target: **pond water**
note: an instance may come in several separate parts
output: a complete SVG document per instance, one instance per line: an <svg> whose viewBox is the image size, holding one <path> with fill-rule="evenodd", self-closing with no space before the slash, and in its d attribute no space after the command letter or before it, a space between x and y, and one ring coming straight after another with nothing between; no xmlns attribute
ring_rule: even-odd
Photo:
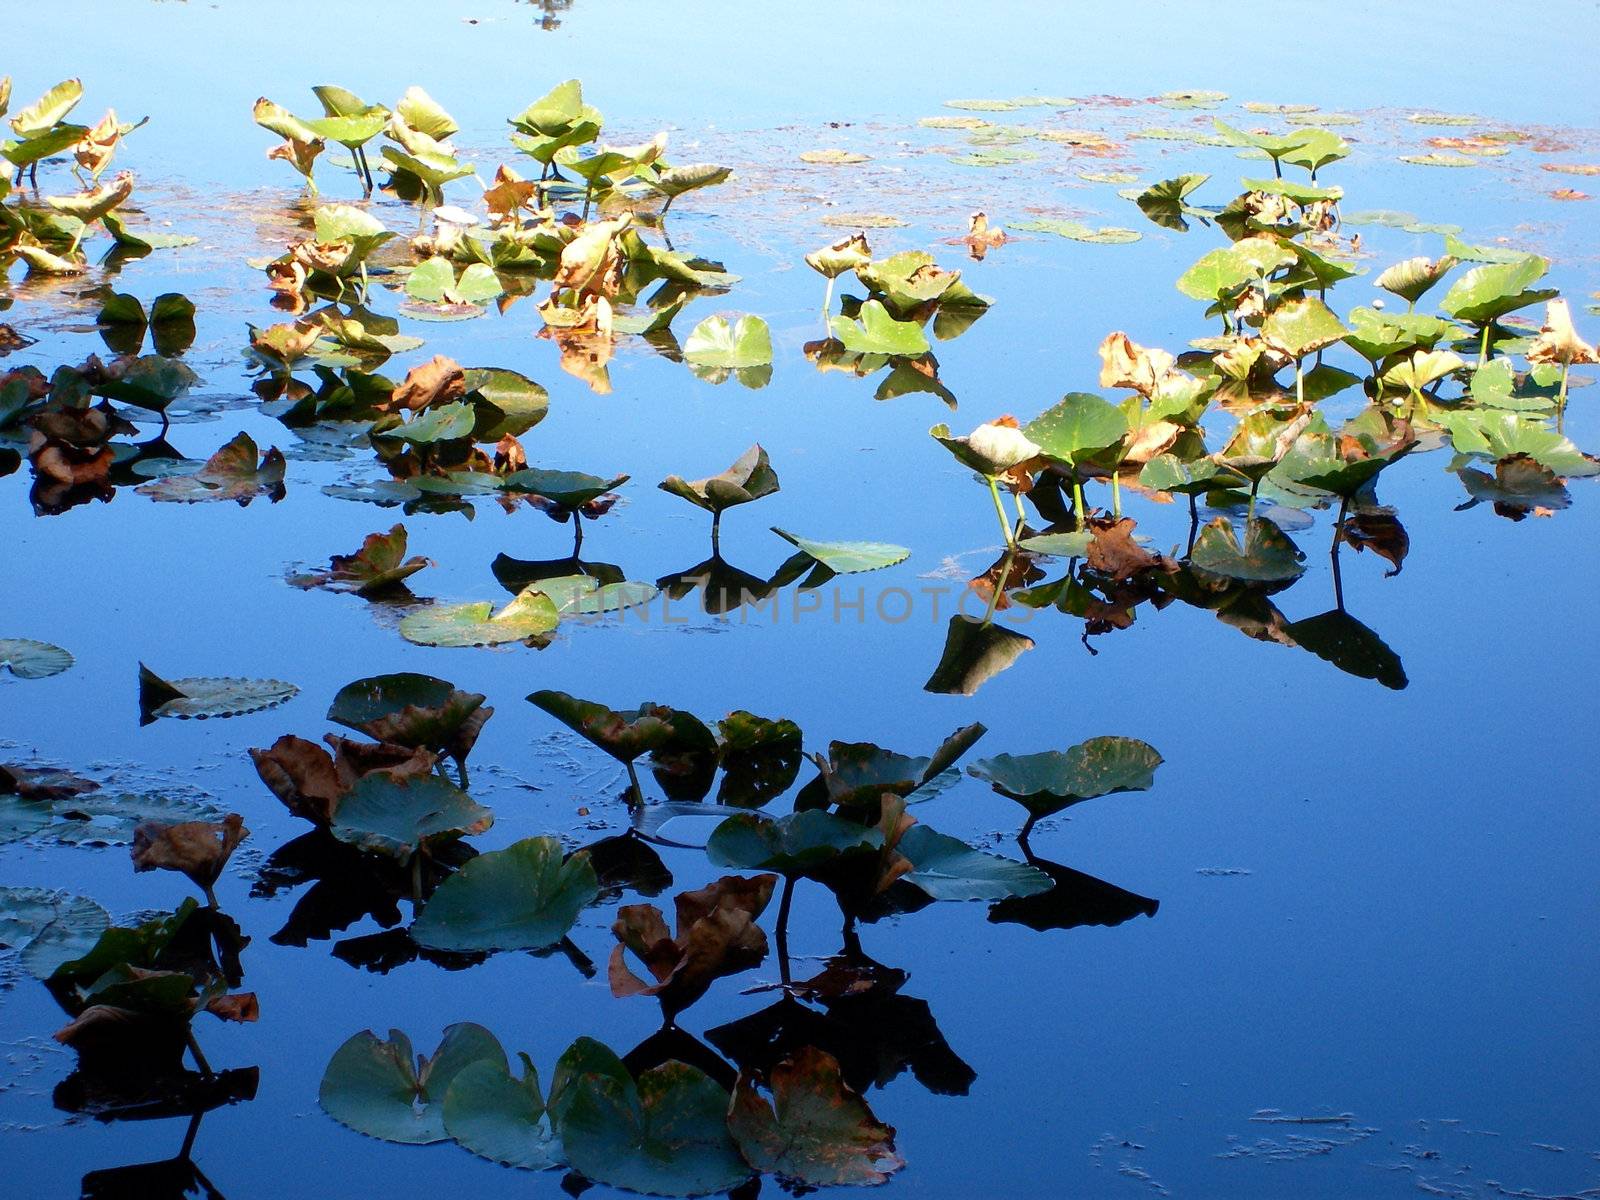
<svg viewBox="0 0 1600 1200"><path fill-rule="evenodd" d="M474 5L13 4L13 113L59 79L81 73L88 95L72 120L150 115L113 164L138 173L129 223L198 240L105 264L106 234L85 241L85 274L7 274L0 320L33 340L0 360L0 373L113 357L96 321L106 293L184 293L195 304L191 391L173 404L167 454L202 461L240 432L285 454L284 494L238 503L157 503L130 474L102 501L40 495L24 429L0 429L22 462L0 481L1 634L66 647L74 665L45 679L0 674L0 764L59 768L123 793L240 813L250 832L214 888L245 936L242 988L260 997L259 1021L193 1024L213 1068L260 1068L251 1097L190 1116L98 1120L55 1033L68 1017L15 952L0 951L0 1144L20 1195L576 1194L580 1176L507 1169L453 1145L403 1146L352 1132L318 1107L324 1068L353 1033L402 1029L427 1054L449 1024L475 1021L550 1077L567 1046L591 1036L624 1056L661 1028L658 1004L607 984L619 904L658 904L731 872L701 850L714 819L659 821L668 796L642 758L643 817L630 812L626 767L523 698L549 688L626 711L650 700L713 722L738 709L796 722L810 754L840 740L923 756L973 722L988 730L957 766L1114 736L1147 741L1164 759L1150 786L1045 816L1019 845L1025 810L966 773L913 795L918 824L1047 873L1036 896L924 904L899 885L852 925L821 881L799 879L780 943L778 895L762 915L767 955L685 1008L671 1053L730 1081L760 1015L831 956L853 952L907 977L835 1003L827 1041L906 1161L884 1188L904 1196L1568 1197L1600 1194L1600 1052L1592 617L1600 511L1582 459L1516 497L1490 491L1497 464L1451 422L1476 343L1440 390L1404 409L1419 443L1349 509L1379 547L1334 546L1339 499L1265 484L1256 511L1304 552L1304 571L1285 588L1199 587L1173 564L1110 580L1075 557L1035 557L1027 597L989 613L1014 650L939 670L954 613L982 629L990 592L967 587L1005 552L987 489L927 432L1043 413L1068 392L1131 395L1099 383L1098 345L1112 330L1178 355L1221 326L1172 282L1226 238L1207 211L1159 224L1117 192L1189 173L1210 174L1187 202L1221 207L1273 166L1212 143L1214 117L1247 130L1306 128L1245 102L1316 104L1351 150L1316 176L1344 189L1341 261L1362 272L1326 292L1337 315L1374 302L1385 266L1462 242L1543 256L1582 333L1600 332L1595 202L1556 194L1599 192L1600 129L1573 84L1574 50L1600 32L1593 3L1549 4L1518 24L1512 62L1505 10L1467 3L1445 23L1366 2L1320 11L1299 29L1280 6L809 5L784 9L484 2ZM707 316L751 312L771 327L772 371L694 372L671 345L620 332L602 387L567 371L535 308L548 280L504 272L516 299L461 320L397 318L422 344L375 368L396 381L431 356L518 372L549 389L548 415L520 436L530 466L630 477L607 512L559 523L529 504L380 507L337 494L387 477L361 427L296 422L246 357L247 327L286 321L257 263L308 232L301 182L250 116L258 95L314 117L312 85L332 81L387 104L417 83L456 118L455 147L486 182L508 162L505 117L572 76L607 117L603 142L632 145L666 128L669 161L729 164L734 179L681 197L663 223L673 249L738 276L727 291L696 293L672 325L679 343ZM341 858L318 880L300 821L263 785L246 751L341 730L323 715L345 683L394 671L437 675L494 706L470 757L469 792L495 814L478 852L549 834L570 851L643 825L673 883L609 889L577 915L562 952L420 956L403 932L414 910L398 867L376 891ZM803 255L856 230L849 213L896 218L866 232L875 256L926 249L993 305L932 339L940 391L883 387L894 363L847 363L821 341L824 282ZM546 644L444 649L407 640L399 623L428 603L509 602L520 581L567 573L578 521L583 563L666 589L638 609L559 626ZM117 920L177 907L195 889L177 872L132 872L126 844L73 845L69 801L50 828L0 844L0 883L89 896ZM715 474L759 442L782 490L726 513L715 552L731 575L773 598L717 615L687 586L714 558L708 514L653 485ZM140 721L139 664L162 677L269 677L299 688L286 704L225 719ZM399 521L428 560L399 600L289 584ZM770 527L819 540L888 542L910 556L883 569L769 586L796 550ZM1148 551L1182 561L1194 534L1187 499L1140 492L1129 475L1120 500ZM1581 451L1600 448L1592 367L1575 366L1559 430ZM380 191L369 210L402 236L374 261L409 266L418 207ZM323 204L363 202L336 145L315 168ZM1260 394L1212 404L1201 422L1213 452ZM976 260L958 240L978 209L1011 237ZM1316 405L1334 431L1371 407L1356 385ZM1247 520L1238 492L1198 500L1198 523ZM404 275L372 275L369 307L400 313ZM1135 231L1096 243L1025 226L1056 221ZM116 1173L186 1152L204 1175ZM818 770L808 761L764 814L784 815ZM477 181L445 184L445 200L483 215ZM39 169L43 194L77 190L65 162ZM1068 528L1040 503L1027 505L1027 534ZM1038 96L1044 104L950 108L948 100ZM1536 333L1543 304L1520 309L1506 336ZM127 408L136 442L158 435L155 415ZM1330 347L1326 364L1372 373L1348 346ZM867 156L852 165L801 161L821 148ZM1099 589L1049 594L1037 589L1070 574ZM1417 305L1434 313L1467 261ZM1517 419L1557 428L1548 403ZM842 276L832 306L867 289ZM771 1172L737 1194L783 1190Z"/></svg>

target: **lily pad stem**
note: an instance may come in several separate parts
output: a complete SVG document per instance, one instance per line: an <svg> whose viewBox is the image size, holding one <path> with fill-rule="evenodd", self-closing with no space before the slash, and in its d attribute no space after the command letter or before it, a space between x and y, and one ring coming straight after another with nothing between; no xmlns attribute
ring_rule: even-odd
<svg viewBox="0 0 1600 1200"><path fill-rule="evenodd" d="M422 853L420 849L413 854L411 861L411 881L413 906L422 903Z"/></svg>
<svg viewBox="0 0 1600 1200"><path fill-rule="evenodd" d="M1014 534L1004 509L1003 503L1000 497L996 478L992 476L985 476L993 501L997 516L1003 531L1006 546L1010 548L1015 546Z"/></svg>
<svg viewBox="0 0 1600 1200"><path fill-rule="evenodd" d="M1484 324L1480 344L1480 356L1478 365L1481 367L1487 363L1490 355L1490 333L1492 322Z"/></svg>
<svg viewBox="0 0 1600 1200"><path fill-rule="evenodd" d="M216 1074L209 1064L198 1044L191 1028L185 1034L187 1047L201 1073L208 1077L212 1077Z"/></svg>
<svg viewBox="0 0 1600 1200"><path fill-rule="evenodd" d="M795 877L787 874L784 880L776 926L775 937L778 955L781 981L787 988L792 982L788 940L788 924L791 908Z"/></svg>
<svg viewBox="0 0 1600 1200"><path fill-rule="evenodd" d="M1558 412L1563 410L1566 402L1568 389L1568 379L1571 363L1563 360L1557 400L1557 406Z"/></svg>
<svg viewBox="0 0 1600 1200"><path fill-rule="evenodd" d="M625 764L629 776L633 799L630 802L630 807L643 807L644 801L642 790L633 761L629 759Z"/></svg>

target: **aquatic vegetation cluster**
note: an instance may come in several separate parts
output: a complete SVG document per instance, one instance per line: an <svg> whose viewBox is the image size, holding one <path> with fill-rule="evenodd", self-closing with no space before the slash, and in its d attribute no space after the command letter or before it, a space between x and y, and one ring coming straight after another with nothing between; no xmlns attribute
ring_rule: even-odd
<svg viewBox="0 0 1600 1200"><path fill-rule="evenodd" d="M401 1031L354 1033L328 1061L319 1099L332 1118L371 1137L412 1145L449 1141L492 1161L668 1196L728 1190L766 1173L793 1189L885 1182L905 1161L864 1094L908 1068L932 1092L963 1095L974 1078L898 971L865 954L859 928L940 902L983 901L990 921L1054 930L1154 915L1158 903L1036 855L1034 825L1087 800L1152 789L1162 756L1149 743L1116 735L962 763L987 729L970 723L921 756L836 739L819 748L793 720L738 710L713 720L655 701L624 708L543 688L525 699L625 769L628 830L578 846L550 833L479 851L496 813L471 794L468 762L496 706L431 674L389 673L351 681L332 698L320 742L293 731L248 752L263 785L311 829L272 850L254 876L257 897L304 888L274 944L329 941L340 960L380 974L417 959L459 971L506 953L561 954L588 977L602 952L613 997L655 999L663 1026L627 1055L580 1037L541 1075L480 1024L455 1023L427 1057ZM1445 236L1439 255L1396 262L1372 280L1394 303L1335 309L1337 286L1362 274L1331 169L1351 148L1331 127L1256 133L1216 120L1216 137L1272 163L1220 205L1197 201L1210 176L1186 173L1127 196L1148 221L1181 234L1198 224L1224 238L1176 279L1212 328L1176 354L1112 331L1099 345L1098 391L1073 391L1027 421L1011 414L928 433L989 495L1002 553L964 587L986 611L951 616L928 692L971 695L1035 644L1007 618L1051 609L1082 622L1084 645L1178 601L1392 689L1407 685L1400 658L1344 608L1339 549L1371 550L1399 573L1410 543L1397 513L1378 500L1379 479L1409 456L1444 449L1468 499L1515 521L1568 506L1567 482L1600 470L1562 431L1578 368L1600 360L1547 280L1547 259ZM696 592L716 616L904 561L912 550L880 541L825 541L771 526L792 553L771 572L744 572L721 558L723 514L780 495L779 467L758 441L718 474L664 477L657 488L710 514L711 558L651 581L581 557L585 525L611 513L628 473L576 471L538 439L550 393L524 373L433 354L389 375L384 365L424 347L398 320L463 321L539 293L537 334L556 345L561 368L601 393L618 340L632 337L711 384L768 385L775 355L767 322L752 313L707 316L679 343L671 324L688 304L739 282L720 264L673 251L664 218L678 196L729 180L728 166L668 163L664 133L632 147L600 143L603 117L568 80L509 119L511 143L537 170L498 165L476 212L447 202L446 187L476 176L449 113L417 86L387 108L332 85L313 89L323 116L301 116L263 97L252 113L312 195L342 146L364 203L305 202L285 252L254 263L284 321L244 331L257 406L291 437L335 443L367 473L322 488L330 497L423 515L535 509L573 528L571 555L543 561L500 556L490 570L511 600L444 604L414 596L432 567L400 522L285 579L399 608L398 636L424 647L546 646L565 626ZM240 990L247 939L219 909L214 886L246 833L243 816L168 797L105 794L93 779L0 765L0 840L129 845L134 870L178 870L206 899L124 927L85 896L0 887L0 940L59 1002L70 1022L55 1036L79 1055L73 1086L101 1114L204 1110L254 1096L255 1069L213 1071L190 1025L197 1014L254 1021L256 997ZM158 504L279 502L292 484L284 452L240 432L204 459L177 451L170 418L192 399L196 306L177 292L144 298L103 288L94 322L109 358L0 371L0 476L30 466L33 511L47 516L127 490ZM825 282L820 337L802 350L817 370L880 378L877 399L925 393L956 409L931 347L963 336L995 303L924 249L876 256L864 227L803 257ZM116 212L134 190L130 172L99 182L129 124L68 125L83 88L73 79L10 118L15 184L69 152L86 187L74 196L0 195L0 265L76 275L96 224L126 253L174 243L130 233ZM274 708L299 691L287 680L161 676L139 665L139 719L219 719ZM1016 858L937 831L920 813L977 785L1020 805ZM1319 508L1332 511L1333 608L1292 621L1273 602L1307 572L1296 534ZM837 902L842 946L812 978L796 979L787 926L799 887ZM762 966L777 958L771 1005L694 1037L679 1020L720 981ZM1046 218L1001 226L979 212L954 243L979 261L1029 231L1113 246L1129 231ZM651 900L675 885L659 847L702 851L710 880L673 895L673 921L654 903L618 904L605 946L580 946L582 914L632 893ZM1161 553L1123 510L1128 495L1188 504L1187 545ZM64 648L10 635L0 640L0 670L24 682L73 667ZM421 231L408 238L383 224L374 192L417 205ZM977 166L1023 154L992 134ZM806 163L851 167L851 151L807 151ZM952 101L966 111L1068 100ZM1208 108L1206 92L1164 97L1167 107ZM370 918L382 932L333 939Z"/></svg>

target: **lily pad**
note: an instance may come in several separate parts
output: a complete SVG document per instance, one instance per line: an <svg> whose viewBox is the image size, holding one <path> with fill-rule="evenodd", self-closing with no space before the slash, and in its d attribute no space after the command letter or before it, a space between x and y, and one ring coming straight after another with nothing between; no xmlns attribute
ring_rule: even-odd
<svg viewBox="0 0 1600 1200"><path fill-rule="evenodd" d="M765 321L751 314L744 314L731 321L721 316L708 317L692 330L682 347L683 356L690 363L706 367L734 369L770 366L773 357L770 331Z"/></svg>
<svg viewBox="0 0 1600 1200"><path fill-rule="evenodd" d="M19 953L23 967L36 978L48 979L62 963L78 959L90 951L110 924L109 914L91 899L61 891L30 887L0 887L0 946Z"/></svg>
<svg viewBox="0 0 1600 1200"><path fill-rule="evenodd" d="M406 616L399 624L400 635L416 644L443 647L465 647L488 646L540 638L554 630L559 622L559 609L535 584L526 589L497 611L490 601L430 607Z"/></svg>
<svg viewBox="0 0 1600 1200"><path fill-rule="evenodd" d="M598 896L598 879L587 855L581 851L565 859L559 842L552 837L533 837L476 857L441 884L411 927L412 940L432 949L456 951L536 950L559 943L571 928L581 910Z"/></svg>
<svg viewBox="0 0 1600 1200"><path fill-rule="evenodd" d="M864 1100L845 1083L838 1061L822 1049L806 1045L767 1072L774 1102L763 1099L750 1075L740 1074L728 1118L729 1129L745 1159L757 1169L813 1187L881 1184L905 1163L895 1150L893 1128L879 1121Z"/></svg>
<svg viewBox="0 0 1600 1200"><path fill-rule="evenodd" d="M1155 770L1162 764L1162 756L1146 742L1126 737L1101 736L1078 744L1065 751L1049 751L1019 756L1004 754L981 760L968 767L968 775L989 781L994 789L1023 805L1033 817L1044 817L1085 800L1122 792L1145 790L1153 784Z"/></svg>
<svg viewBox="0 0 1600 1200"><path fill-rule="evenodd" d="M833 573L841 574L858 573L882 569L902 562L910 556L910 550L897 545L873 542L824 542L804 538L774 526L772 531Z"/></svg>
<svg viewBox="0 0 1600 1200"><path fill-rule="evenodd" d="M914 357L927 353L930 347L923 329L916 322L896 320L879 300L868 300L860 308L858 321L839 314L829 319L830 332L851 353Z"/></svg>
<svg viewBox="0 0 1600 1200"><path fill-rule="evenodd" d="M358 848L406 862L424 845L484 831L493 824L493 812L475 802L467 793L435 775L399 776L381 770L362 776L338 802L330 829L335 837Z"/></svg>
<svg viewBox="0 0 1600 1200"><path fill-rule="evenodd" d="M1249 518L1244 545L1240 546L1234 527L1226 517L1218 517L1206 525L1196 541L1190 557L1190 565L1200 575L1249 584L1288 584L1304 573L1303 554L1274 522L1260 518Z"/></svg>
<svg viewBox="0 0 1600 1200"><path fill-rule="evenodd" d="M777 819L754 813L741 813L727 818L716 827L706 845L706 854L715 865L749 869L774 871L787 876L799 876L826 866L842 855L879 850L883 844L882 830L818 810L806 809Z"/></svg>
<svg viewBox="0 0 1600 1200"><path fill-rule="evenodd" d="M999 900L1015 896L1035 895L1049 890L1052 884L1048 876L1028 864L979 850L959 840L918 824L906 831L895 846L896 850L912 863L912 870L901 876L901 881L916 887L937 901Z"/></svg>
<svg viewBox="0 0 1600 1200"><path fill-rule="evenodd" d="M695 1196L734 1188L752 1174L727 1130L728 1092L698 1069L677 1061L670 1061L632 1078L627 1072L585 1073L573 1079L563 1095L560 1128L563 1144L572 1167L586 1177L602 1184L656 1195Z"/></svg>
<svg viewBox="0 0 1600 1200"><path fill-rule="evenodd" d="M415 1057L409 1037L394 1029L386 1042L367 1030L353 1036L342 1045L329 1062L321 1082L319 1096L322 1107L334 1120L368 1136L406 1144L426 1144L449 1140L442 1111L451 1083L470 1065L483 1061L506 1068L504 1049L489 1031L471 1022L449 1025L438 1048L429 1058Z"/></svg>
<svg viewBox="0 0 1600 1200"><path fill-rule="evenodd" d="M232 677L187 677L168 680L157 676L141 663L139 667L139 697L142 724L165 716L183 719L229 718L268 709L286 702L300 691L296 685L279 680Z"/></svg>
<svg viewBox="0 0 1600 1200"><path fill-rule="evenodd" d="M8 671L18 679L33 680L45 678L65 672L75 661L71 653L60 647L49 643L23 638L0 638L0 671Z"/></svg>
<svg viewBox="0 0 1600 1200"><path fill-rule="evenodd" d="M537 1072L527 1054L520 1055L524 1077L515 1079L507 1066L487 1057L470 1063L455 1075L444 1095L442 1114L446 1134L470 1152L506 1166L542 1170L564 1162L560 1142L553 1129L540 1090Z"/></svg>
<svg viewBox="0 0 1600 1200"><path fill-rule="evenodd" d="M687 481L676 475L669 476L657 486L713 513L720 513L728 508L758 500L780 490L777 474L771 469L766 451L758 444L752 446L728 469L717 475L694 481Z"/></svg>

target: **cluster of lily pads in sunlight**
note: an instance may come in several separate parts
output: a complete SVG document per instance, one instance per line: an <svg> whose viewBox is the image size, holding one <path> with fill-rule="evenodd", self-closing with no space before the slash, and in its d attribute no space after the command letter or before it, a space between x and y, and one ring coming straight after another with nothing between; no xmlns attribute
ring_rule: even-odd
<svg viewBox="0 0 1600 1200"><path fill-rule="evenodd" d="M843 740L817 747L793 720L738 710L712 721L660 702L621 708L543 688L526 701L608 756L628 828L584 843L548 834L478 850L496 818L472 755L494 707L442 678L408 671L357 679L332 698L320 742L293 732L248 752L260 780L306 828L252 870L254 897L299 891L275 945L328 941L339 960L381 974L418 962L466 970L498 954L561 955L587 978L598 974L585 913L607 911L606 978L614 998L655 1000L662 1028L626 1054L581 1037L542 1076L479 1024L454 1024L425 1058L402 1032L354 1034L332 1055L320 1088L325 1112L360 1133L398 1143L451 1142L494 1162L663 1195L703 1195L772 1174L789 1190L884 1182L905 1163L865 1095L908 1069L930 1092L965 1095L976 1074L944 1040L926 1002L902 993L908 974L866 954L862 929L939 902L984 901L988 920L1045 931L1154 915L1158 903L1037 855L1034 829L1083 801L1153 788L1161 754L1121 735L962 763L987 729L973 722L921 756ZM937 424L895 456L907 475L959 466L999 525L996 561L961 586L985 611L951 615L927 692L970 696L1035 645L1017 618L1051 610L1083 622L1083 644L1178 602L1394 690L1408 684L1399 656L1345 609L1340 548L1372 552L1400 572L1410 540L1377 487L1402 459L1442 449L1467 499L1515 521L1568 507L1568 481L1600 470L1562 431L1567 403L1600 355L1579 334L1542 257L1443 235L1439 254L1395 262L1371 281L1392 300L1336 308L1339 285L1363 275L1342 188L1325 177L1352 147L1290 106L1256 106L1292 126L1280 134L1213 121L1206 139L1272 164L1207 205L1208 174L1182 174L1122 193L1143 218L1175 234L1205 228L1223 238L1176 279L1207 328L1176 354L1113 331L1100 343L1098 380L1032 416ZM715 475L667 475L656 488L709 515L710 558L650 581L582 556L586 525L612 513L629 473L576 471L539 440L550 393L526 374L431 352L400 323L469 320L528 296L562 369L602 393L620 339L634 337L711 385L767 386L774 374L772 331L754 313L709 314L679 342L671 325L687 305L738 283L722 265L673 250L665 216L678 197L729 180L728 166L669 163L665 133L631 147L601 142L604 121L573 79L509 118L511 146L534 165L499 164L487 183L457 145L458 122L416 86L388 108L329 84L313 89L320 117L262 98L253 115L306 184L284 252L254 262L283 321L245 331L257 407L299 441L363 463L322 493L418 516L535 509L572 530L570 554L489 564L508 601L440 602L411 592L436 577L425 533L400 521L285 577L292 587L396 607L400 636L422 647L544 646L566 625L693 595L714 616L906 561L912 550L885 542L825 540L770 526L788 557L759 574L722 559L724 514L781 493L778 468L758 441ZM256 998L240 990L247 939L219 907L215 886L246 833L242 816L177 789L124 790L107 780L23 762L0 765L0 843L129 847L134 869L179 871L205 898L118 926L94 900L62 891L0 887L0 947L49 988L70 1021L56 1036L79 1055L64 1106L105 1115L194 1112L254 1096L257 1069L212 1070L191 1027L198 1013L254 1021ZM102 287L90 294L104 351L73 365L0 369L0 477L29 466L33 512L51 516L127 489L157 504L278 502L290 486L287 456L241 431L203 458L168 441L194 397L195 306L178 292L143 297ZM802 348L816 370L876 380L877 400L928 393L955 411L932 346L964 335L996 303L922 248L875 254L865 230L899 221L832 212L847 234L803 257L824 278L820 337ZM71 79L12 115L0 190L0 268L77 275L97 228L123 256L185 241L127 227L131 173L101 183L129 123L69 124L84 89ZM220 719L276 708L299 693L287 680L160 674L138 666L139 720ZM973 780L1020 807L1016 857L939 832L921 817ZM1139 241L1140 231L1041 214L1002 224L979 212L952 244L979 261L1031 233L1108 247ZM922 124L970 137L964 167L1028 162L1024 136L1109 156L1093 131L1002 131L982 118L945 114ZM1330 511L1333 607L1292 621L1275 601L1308 571L1297 533ZM837 904L842 946L813 977L797 979L788 926L797 894ZM696 1037L680 1022L720 981L760 969L772 956L777 974L745 989L774 1002ZM75 664L69 650L5 630L0 638L0 685L40 689ZM1131 497L1188 506L1186 544L1156 548L1126 509ZM658 847L703 851L709 881L673 894L673 921L653 902L676 884ZM1072 105L1066 97L949 101L961 114ZM68 155L83 187L40 197L39 167ZM858 169L870 156L833 147L799 152L808 167ZM1209 113L1222 94L1188 90L1154 100L1167 110ZM323 202L331 167L349 170L362 199ZM397 202L417 206L419 231L407 237L384 223ZM1438 137L1438 152L1486 155L1494 143ZM0 325L0 355L32 341Z"/></svg>
<svg viewBox="0 0 1600 1200"><path fill-rule="evenodd" d="M113 239L113 251L136 256L157 249L194 243L194 238L129 227L121 212L136 188L133 172L121 170L106 183L100 182L122 140L146 122L124 123L112 108L92 127L66 121L85 94L79 79L64 80L27 106L11 114L11 78L0 76L0 119L9 117L10 137L0 143L0 156L11 169L10 176L0 175L0 269L21 258L30 272L46 275L75 275L87 269L82 245L97 227ZM84 187L74 192L38 197L38 171L42 162L70 153L73 171ZM11 192L26 179L35 187L34 196Z"/></svg>

